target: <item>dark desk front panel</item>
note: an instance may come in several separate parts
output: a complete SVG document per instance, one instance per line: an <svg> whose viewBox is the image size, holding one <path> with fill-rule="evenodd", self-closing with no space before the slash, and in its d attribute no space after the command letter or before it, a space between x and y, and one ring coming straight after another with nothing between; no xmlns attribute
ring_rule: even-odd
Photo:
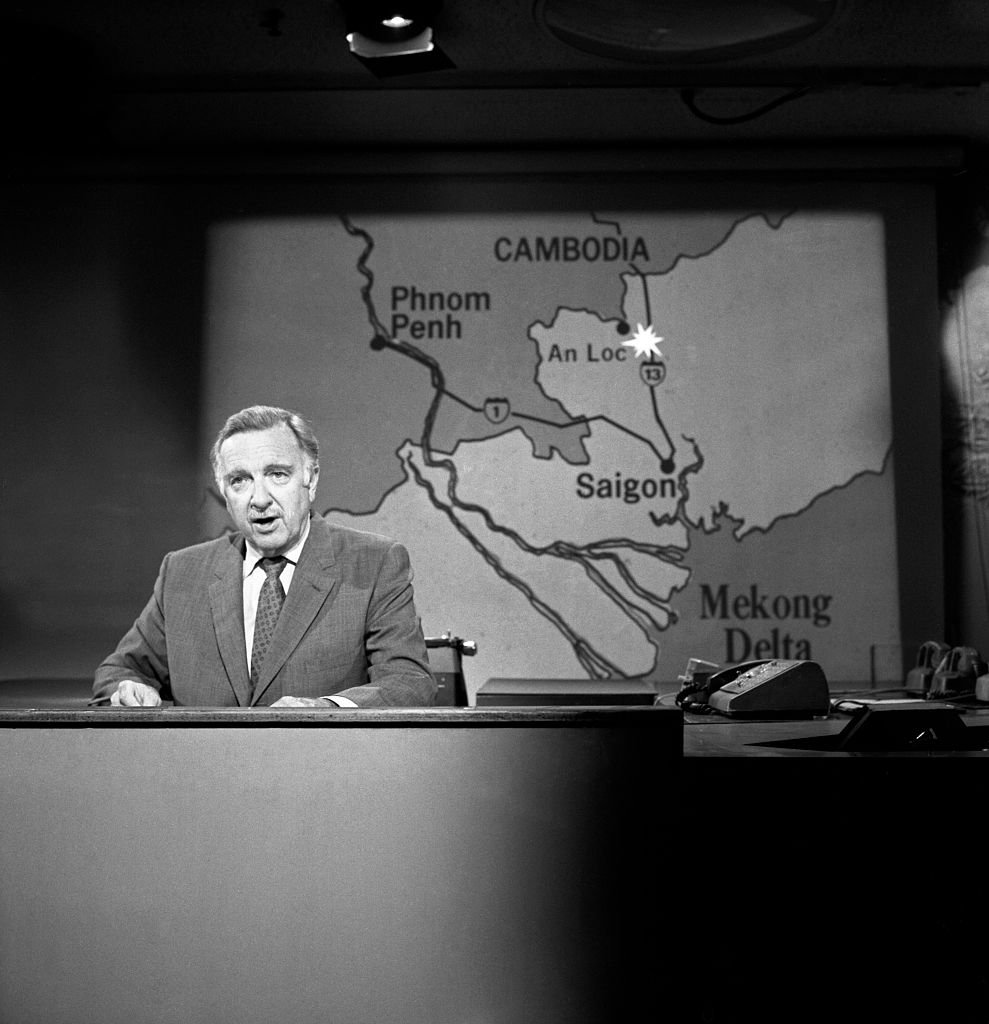
<svg viewBox="0 0 989 1024"><path fill-rule="evenodd" d="M675 809L665 814L657 792L676 789L678 719L647 709L576 711L553 712L226 712L155 711L7 712L0 724L0 1020L7 1022L167 1024L308 1024L465 1024L542 1024L632 1020L632 1007L658 1008L673 992L661 982L672 965L675 936L662 926L664 897L655 868L661 850L676 843Z"/></svg>
<svg viewBox="0 0 989 1024"><path fill-rule="evenodd" d="M735 721L714 717L685 723L680 819L684 868L683 947L700 950L707 969L692 973L690 1023L832 1024L887 1021L899 1024L985 1024L989 1019L989 972L982 942L985 915L981 871L989 761L984 751L849 752L822 745L849 725L846 717L799 721Z"/></svg>

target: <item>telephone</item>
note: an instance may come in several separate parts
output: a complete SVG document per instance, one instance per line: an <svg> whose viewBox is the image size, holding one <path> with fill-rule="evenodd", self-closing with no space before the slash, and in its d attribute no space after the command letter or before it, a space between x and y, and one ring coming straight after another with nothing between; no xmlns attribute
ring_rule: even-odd
<svg viewBox="0 0 989 1024"><path fill-rule="evenodd" d="M707 702L712 710L729 716L780 714L824 715L830 711L830 696L827 681L819 663L803 660L761 660L740 663L711 675L708 684L709 694Z"/></svg>

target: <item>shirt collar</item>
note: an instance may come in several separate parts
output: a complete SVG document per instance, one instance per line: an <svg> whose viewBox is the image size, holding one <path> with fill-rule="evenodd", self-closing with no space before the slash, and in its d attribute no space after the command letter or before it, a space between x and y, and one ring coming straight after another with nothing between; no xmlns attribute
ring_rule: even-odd
<svg viewBox="0 0 989 1024"><path fill-rule="evenodd" d="M245 552L243 568L243 575L245 579L251 574L256 567L259 560L265 556L259 551L245 538ZM297 564L302 549L308 537L310 530L310 519L307 517L302 534L297 542L284 553L284 557L293 565Z"/></svg>

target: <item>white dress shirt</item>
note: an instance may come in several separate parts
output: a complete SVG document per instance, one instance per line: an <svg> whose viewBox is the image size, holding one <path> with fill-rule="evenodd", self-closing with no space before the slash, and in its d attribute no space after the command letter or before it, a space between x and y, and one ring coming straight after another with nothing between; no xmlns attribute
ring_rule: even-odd
<svg viewBox="0 0 989 1024"><path fill-rule="evenodd" d="M260 592L266 576L259 563L265 556L246 540L243 572L243 603L245 638L245 645L249 673L251 668L253 638ZM285 594L289 591L297 562L309 533L310 525L307 518L301 538L284 555L287 561L279 577ZM357 704L348 698L338 695L326 695L323 699L329 700L341 707L357 707Z"/></svg>

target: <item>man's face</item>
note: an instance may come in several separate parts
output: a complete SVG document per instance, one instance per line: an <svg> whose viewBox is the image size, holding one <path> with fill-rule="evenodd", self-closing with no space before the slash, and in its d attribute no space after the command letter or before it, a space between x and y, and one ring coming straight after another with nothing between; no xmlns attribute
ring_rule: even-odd
<svg viewBox="0 0 989 1024"><path fill-rule="evenodd" d="M267 430L240 432L230 437L219 448L219 477L228 510L238 530L263 554L270 557L282 554L295 544L303 532L316 491L318 467L309 464L295 436L287 426L280 424Z"/></svg>

